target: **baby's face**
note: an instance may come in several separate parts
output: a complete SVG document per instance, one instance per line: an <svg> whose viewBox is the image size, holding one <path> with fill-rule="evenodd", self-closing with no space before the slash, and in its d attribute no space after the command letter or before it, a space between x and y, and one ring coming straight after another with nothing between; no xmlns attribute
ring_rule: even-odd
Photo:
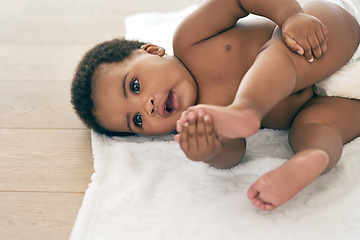
<svg viewBox="0 0 360 240"><path fill-rule="evenodd" d="M135 51L130 58L120 63L107 64L100 66L100 74L93 86L93 99L95 107L93 112L99 124L108 130L118 132L130 132L143 135L158 135L167 134L175 130L176 121L180 118L181 113L189 107L195 104L197 95L197 87L195 81L192 76L183 65L176 57L167 55L161 56L150 54L143 50Z"/></svg>

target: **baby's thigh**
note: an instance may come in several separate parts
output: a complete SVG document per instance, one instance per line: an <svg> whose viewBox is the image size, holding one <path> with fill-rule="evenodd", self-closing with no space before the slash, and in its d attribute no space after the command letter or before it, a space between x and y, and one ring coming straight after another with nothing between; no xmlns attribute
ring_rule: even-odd
<svg viewBox="0 0 360 240"><path fill-rule="evenodd" d="M309 101L299 113L295 119L292 128L299 127L300 129L303 124L319 124L328 126L335 130L341 138L344 144L348 142L355 138L360 136L360 101L342 98L334 97L316 97Z"/></svg>
<svg viewBox="0 0 360 240"><path fill-rule="evenodd" d="M322 80L328 77L337 71L349 61L353 55L358 45L360 34L359 25L353 17L343 9L336 5L324 2L322 3L317 2L313 3L309 3L304 6L304 11L309 14L314 16L321 20L322 22L327 28L329 32L329 36L327 44L327 51L320 59L316 59L313 63L309 63L304 57L290 51L282 39L282 33L280 28L276 29L271 40L263 46L266 48L272 48L285 54L292 63L295 69L297 80L302 87L309 86Z"/></svg>
<svg viewBox="0 0 360 240"><path fill-rule="evenodd" d="M359 25L355 18L349 13L345 10L339 6L328 2L315 2L310 2L304 5L304 12L313 16L319 19L326 27L329 32L327 46L328 44L328 50L324 57L326 57L326 54L334 56L338 56L338 58L344 58L348 59L352 57L359 43L360 32Z"/></svg>

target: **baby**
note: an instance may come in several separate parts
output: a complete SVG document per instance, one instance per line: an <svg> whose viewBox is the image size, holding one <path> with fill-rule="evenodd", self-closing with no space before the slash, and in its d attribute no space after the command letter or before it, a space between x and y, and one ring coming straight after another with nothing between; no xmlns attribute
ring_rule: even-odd
<svg viewBox="0 0 360 240"><path fill-rule="evenodd" d="M254 134L262 127L278 129L290 129L289 141L296 154L281 166L261 176L248 190L248 197L254 205L263 210L272 210L286 202L323 173L330 170L339 161L344 144L360 135L360 101L337 97L320 97L313 94L312 86L334 73L349 61L358 47L360 36L359 24L353 16L337 5L327 2L310 2L302 6L294 0L209 0L184 20L176 30L173 41L174 56L166 55L163 48L155 45L121 39L116 39L99 44L87 52L77 68L72 85L72 103L80 118L91 128L98 132L110 135L126 135L130 134L153 135L166 134L177 130L176 140L189 159L204 162L219 168L229 168L235 166L243 157L246 147L246 138ZM267 18L246 18L250 12Z"/></svg>

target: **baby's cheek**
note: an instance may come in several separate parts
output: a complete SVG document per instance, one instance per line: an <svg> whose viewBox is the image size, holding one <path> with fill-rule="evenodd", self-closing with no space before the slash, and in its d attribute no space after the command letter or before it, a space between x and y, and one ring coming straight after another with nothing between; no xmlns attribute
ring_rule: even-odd
<svg viewBox="0 0 360 240"><path fill-rule="evenodd" d="M166 119L166 121L159 121L151 125L148 131L152 133L148 135L162 135L171 133L175 131L176 129L176 120L174 119Z"/></svg>

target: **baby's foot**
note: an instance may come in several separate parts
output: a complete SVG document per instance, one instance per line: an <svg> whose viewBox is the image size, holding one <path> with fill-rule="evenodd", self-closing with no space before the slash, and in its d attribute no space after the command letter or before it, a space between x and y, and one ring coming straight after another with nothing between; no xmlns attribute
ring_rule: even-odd
<svg viewBox="0 0 360 240"><path fill-rule="evenodd" d="M203 110L212 117L215 129L217 136L229 138L235 138L248 137L254 134L259 130L260 126L261 119L258 113L253 110L249 108L239 109L229 106L226 107L209 105L198 105L189 109L189 111Z"/></svg>
<svg viewBox="0 0 360 240"><path fill-rule="evenodd" d="M247 194L253 205L262 210L272 210L288 201L292 198L305 187L315 180L325 169L329 161L329 157L324 151L318 150L306 150L308 151L301 152L297 154L281 166L261 176L248 190Z"/></svg>

